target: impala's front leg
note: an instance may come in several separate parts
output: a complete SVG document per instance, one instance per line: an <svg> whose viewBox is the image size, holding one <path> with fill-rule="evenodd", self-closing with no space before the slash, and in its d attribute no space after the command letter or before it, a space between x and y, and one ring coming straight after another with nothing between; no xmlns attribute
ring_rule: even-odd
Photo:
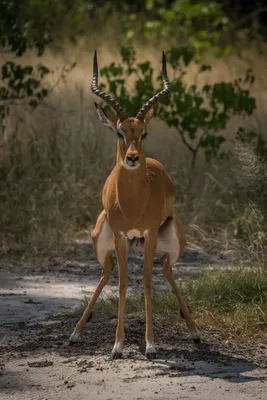
<svg viewBox="0 0 267 400"><path fill-rule="evenodd" d="M116 335L116 340L112 352L112 358L122 358L122 352L124 337L124 319L125 299L127 290L128 282L127 259L127 254L128 250L127 245L127 239L121 235L115 237L115 249L118 263L119 277L119 298L118 321Z"/></svg>
<svg viewBox="0 0 267 400"><path fill-rule="evenodd" d="M158 230L149 230L145 237L144 266L144 276L143 281L145 296L146 318L146 355L148 359L156 359L156 351L154 343L153 331L152 324L152 306L151 302L152 282L152 273L154 261L155 251L156 253L157 242Z"/></svg>

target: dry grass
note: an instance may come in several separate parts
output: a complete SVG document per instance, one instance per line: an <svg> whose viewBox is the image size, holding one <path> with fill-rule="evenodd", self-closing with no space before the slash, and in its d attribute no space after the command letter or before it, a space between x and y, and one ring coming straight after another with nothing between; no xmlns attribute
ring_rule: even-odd
<svg viewBox="0 0 267 400"><path fill-rule="evenodd" d="M100 208L100 189L114 159L114 154L110 153L111 138L100 130L88 109L88 103L84 98L82 88L71 99L72 105L65 101L64 106L60 104L63 92L57 99L55 95L48 107L42 106L33 113L24 123L20 123L14 134L9 136L2 154L2 158L4 166L2 172L4 176L1 182L1 202L4 212L1 219L2 244L13 243L18 243L36 248L42 244L48 246L56 243L79 228L84 228L93 222ZM64 96L68 101L68 90ZM73 103L76 107L73 111Z"/></svg>
<svg viewBox="0 0 267 400"><path fill-rule="evenodd" d="M78 66L71 72L66 81L57 86L48 99L33 112L19 108L13 109L6 123L7 128L0 147L0 196L1 218L0 222L2 250L6 251L15 247L34 250L53 247L68 237L94 223L97 213L101 210L100 194L101 188L114 162L115 156L115 137L109 130L101 125L93 108L93 99L90 93L90 83L93 40L88 44L81 43L74 48L67 45L64 53L47 52L42 62L53 68L69 61L78 60ZM153 121L150 128L150 133L146 145L147 153L161 161L170 173L177 187L177 207L187 227L189 240L202 240L210 238L221 241L228 247L238 236L236 232L237 219L249 220L252 218L256 233L264 231L263 226L262 211L247 195L247 188L243 187L241 192L236 190L237 185L246 173L234 168L240 161L234 159L222 165L215 162L208 167L200 157L190 188L188 184L190 172L186 150L173 130L168 129L163 122ZM232 79L244 72L247 67L252 67L257 77L254 92L258 102L258 109L254 116L243 123L263 133L267 117L267 109L265 80L267 61L263 56L255 55L251 50L244 52L242 61L235 56L229 60L213 61L214 67L213 73L204 75L199 82ZM117 58L119 53L116 44L108 45L99 43L99 61L102 66ZM139 60L150 59L156 67L159 63L159 49L143 48L138 44L137 51ZM239 122L236 118L230 123L227 135L231 139ZM242 239L249 247L250 229L243 230ZM52 86L59 76L57 70L47 83ZM187 76L188 81L195 80L194 69ZM37 61L30 55L26 55L24 61ZM261 239L255 241L261 250Z"/></svg>

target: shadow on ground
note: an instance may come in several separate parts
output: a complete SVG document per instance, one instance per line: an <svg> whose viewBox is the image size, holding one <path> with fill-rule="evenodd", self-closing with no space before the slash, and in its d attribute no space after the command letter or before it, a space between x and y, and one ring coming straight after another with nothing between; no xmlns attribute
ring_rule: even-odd
<svg viewBox="0 0 267 400"><path fill-rule="evenodd" d="M209 329L202 329L203 343L196 346L189 337L184 321L181 321L177 311L177 320L159 319L155 315L154 324L154 335L159 357L151 363L145 357L145 320L143 316L125 318L125 343L123 360L109 361L109 355L114 344L117 318L103 318L95 314L93 320L88 323L81 342L69 347L68 338L80 317L81 311L74 311L73 307L80 306L85 294L89 295L94 289L100 277L101 270L93 255L91 245L79 244L73 246L62 254L31 261L18 261L11 267L5 262L0 263L0 394L9 396L24 390L26 399L28 391L36 393L49 385L49 377L55 381L51 388L54 398L60 398L64 386L70 391L79 378L80 374L93 372L95 379L103 379L103 367L106 372L112 369L119 373L127 366L128 374L124 379L132 382L147 379L151 372L152 377L169 379L190 376L218 378L226 382L237 383L264 381L266 374L261 374L262 369L267 367L266 346L262 348L258 343L237 344L223 341L216 331ZM221 266L208 256L195 250L186 250L174 271L177 279L181 280L206 268L216 268ZM141 257L129 254L129 290L141 290L143 269ZM164 283L161 267L156 257L153 280L156 287L165 290L169 285ZM112 290L117 289L118 272L116 267L107 288ZM70 377L78 373L72 383L68 380L62 380L68 364ZM44 374L35 372L40 368L44 368ZM136 369L131 370L131 365L136 365ZM67 307L63 315L62 308ZM222 266L227 267L227 262Z"/></svg>
<svg viewBox="0 0 267 400"><path fill-rule="evenodd" d="M202 331L203 343L196 345L190 339L187 331L182 322L155 320L154 325L154 333L158 351L158 358L152 362L148 362L144 356L145 349L144 345L145 325L145 319L138 317L126 318L125 325L125 341L124 358L129 360L138 360L144 363L146 368L159 369L157 373L172 376L191 375L202 375L212 378L218 378L237 383L252 380L264 380L266 377L255 377L243 376L242 374L253 371L260 366L267 367L265 355L257 352L251 345L235 347L219 340L214 332L209 330ZM96 320L89 322L80 342L70 346L68 340L70 334L80 316L80 312L77 312L55 318L33 325L21 324L13 325L12 329L18 334L16 340L12 339L7 343L4 339L1 344L1 353L10 357L29 356L33 357L37 353L41 359L52 352L57 354L68 362L83 360L85 356L89 361L91 356L102 356L107 361L114 342L117 319ZM112 363L120 362L118 360L110 361ZM41 361L39 367L44 366ZM7 332L11 327L7 327Z"/></svg>

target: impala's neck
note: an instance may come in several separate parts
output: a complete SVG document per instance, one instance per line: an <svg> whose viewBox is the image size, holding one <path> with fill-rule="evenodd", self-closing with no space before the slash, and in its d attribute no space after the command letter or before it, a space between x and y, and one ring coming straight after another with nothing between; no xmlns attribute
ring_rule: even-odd
<svg viewBox="0 0 267 400"><path fill-rule="evenodd" d="M125 168L122 164L122 158L118 148L117 155L118 170L117 181L117 196L120 207L125 217L130 218L135 218L140 216L148 201L150 191L147 173L146 164L146 160L144 155L140 155L140 163L139 167L135 169L131 169Z"/></svg>

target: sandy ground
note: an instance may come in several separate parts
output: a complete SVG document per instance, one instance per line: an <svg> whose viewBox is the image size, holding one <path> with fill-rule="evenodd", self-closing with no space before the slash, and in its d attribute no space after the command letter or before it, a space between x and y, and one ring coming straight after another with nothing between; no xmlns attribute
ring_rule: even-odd
<svg viewBox="0 0 267 400"><path fill-rule="evenodd" d="M205 400L236 399L267 399L267 343L252 343L237 345L230 341L224 342L211 330L202 330L203 342L197 346L192 343L183 322L178 319L163 326L156 320L154 324L155 341L158 349L158 358L153 362L147 361L144 355L145 345L144 340L145 320L141 318L126 318L125 325L126 338L123 359L112 361L108 358L115 339L116 318L101 320L96 315L88 325L82 340L73 346L68 346L68 338L80 316L79 307L84 296L91 294L100 275L100 269L93 256L91 247L83 244L61 257L54 257L31 262L19 261L11 263L3 260L0 265L0 399L59 399L114 400L123 399L148 400L201 399ZM191 250L186 251L176 270L177 281L189 278L193 274L204 268L225 268L231 264L231 255L222 254L216 255L216 260L210 255ZM142 258L129 256L129 290L142 290ZM168 286L163 278L161 268L156 259L154 273L154 288L167 290ZM117 291L117 269L114 273L103 295Z"/></svg>

